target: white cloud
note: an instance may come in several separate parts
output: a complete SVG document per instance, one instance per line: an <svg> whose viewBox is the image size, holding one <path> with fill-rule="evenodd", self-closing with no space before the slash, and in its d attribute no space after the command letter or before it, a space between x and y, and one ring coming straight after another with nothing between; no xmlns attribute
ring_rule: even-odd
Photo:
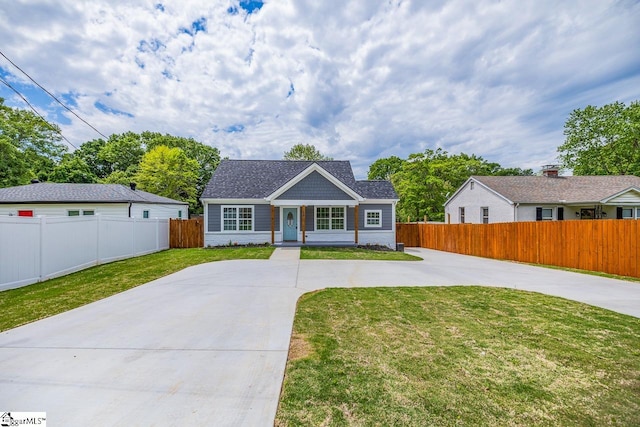
<svg viewBox="0 0 640 427"><path fill-rule="evenodd" d="M235 4L238 13L228 13L234 2L140 0L68 2L40 0L14 0L0 10L0 36L4 52L56 95L74 93L78 112L105 134L150 130L192 137L220 148L223 155L235 158L278 158L296 142L311 143L333 158L352 160L360 177L379 156L403 156L437 146L455 152L475 153L505 166L536 167L554 161L556 147L562 143L562 126L568 114L577 107L640 99L640 68L639 41L640 5L634 2L587 0L575 2L467 1L426 2L418 1L267 1L261 9L249 15ZM62 129L76 144L99 136L70 115L71 123ZM0 61L0 67L27 83L12 66ZM126 114L106 113L95 105L101 105Z"/></svg>

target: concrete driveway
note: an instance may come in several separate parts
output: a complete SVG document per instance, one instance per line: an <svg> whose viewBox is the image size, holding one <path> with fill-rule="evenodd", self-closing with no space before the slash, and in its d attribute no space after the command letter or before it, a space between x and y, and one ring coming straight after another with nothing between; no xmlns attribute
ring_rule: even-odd
<svg viewBox="0 0 640 427"><path fill-rule="evenodd" d="M384 286L487 285L531 290L584 302L640 317L640 284L518 264L414 248L407 250L424 258L421 262L323 261L299 261L296 248L281 248L268 261L252 260L220 262L195 266L139 287L89 305L0 334L0 411L46 411L50 425L170 425L265 426L273 424L285 366L296 301L304 292L329 287Z"/></svg>

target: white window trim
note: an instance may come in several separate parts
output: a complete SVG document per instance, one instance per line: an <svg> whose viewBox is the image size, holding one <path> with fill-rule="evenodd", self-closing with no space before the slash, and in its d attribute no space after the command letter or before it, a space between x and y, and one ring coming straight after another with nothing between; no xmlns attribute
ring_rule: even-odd
<svg viewBox="0 0 640 427"><path fill-rule="evenodd" d="M250 233L254 232L255 228L255 205L220 205L220 233ZM240 230L239 223L240 225L240 218L237 210L241 208L249 208L251 211L251 230ZM224 217L224 208L236 208L236 216L235 220L236 222L236 226L234 230L225 230L224 225L225 218Z"/></svg>
<svg viewBox="0 0 640 427"><path fill-rule="evenodd" d="M487 220L486 224L488 224L489 223L490 213L489 207L485 206L480 208L480 223L485 224L484 220L485 220L484 210L486 209L487 211L486 220Z"/></svg>
<svg viewBox="0 0 640 427"><path fill-rule="evenodd" d="M321 233L329 233L339 231L347 231L347 225L348 217L347 219L348 211L347 207L343 206L315 206L314 219L314 231ZM329 229L325 229L319 230L318 227L318 208L329 208ZM343 229L336 229L332 228L332 219L333 221L332 210L334 208L339 208L343 209Z"/></svg>
<svg viewBox="0 0 640 427"><path fill-rule="evenodd" d="M542 207L541 206L542 211L542 215L541 220L544 221L552 221L554 218L554 208ZM545 210L547 210L551 212L550 217L545 217L544 214Z"/></svg>
<svg viewBox="0 0 640 427"><path fill-rule="evenodd" d="M74 216L81 216L82 213L80 209L71 209L67 210L67 216L71 217ZM77 214L72 215L71 212L77 212Z"/></svg>
<svg viewBox="0 0 640 427"><path fill-rule="evenodd" d="M380 209L377 209L373 210L365 210L364 213L364 224L365 228L382 228L382 210ZM371 213L378 213L379 217L378 216L379 223L376 225L372 225L368 223L368 214Z"/></svg>
<svg viewBox="0 0 640 427"><path fill-rule="evenodd" d="M142 211L142 218L145 219L149 219L150 217L150 211L145 209L145 210ZM145 216L145 211L147 214L146 218Z"/></svg>
<svg viewBox="0 0 640 427"><path fill-rule="evenodd" d="M82 210L82 216L94 216L95 214L95 210L91 209L86 209L88 210ZM91 213L88 213L89 212Z"/></svg>
<svg viewBox="0 0 640 427"><path fill-rule="evenodd" d="M458 220L460 224L466 223L466 211L465 207L459 207L458 210Z"/></svg>

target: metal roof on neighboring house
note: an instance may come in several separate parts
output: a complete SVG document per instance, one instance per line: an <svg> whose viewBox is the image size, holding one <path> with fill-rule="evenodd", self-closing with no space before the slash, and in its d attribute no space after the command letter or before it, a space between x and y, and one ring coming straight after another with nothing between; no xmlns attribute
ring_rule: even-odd
<svg viewBox="0 0 640 427"><path fill-rule="evenodd" d="M128 186L117 184L83 184L61 183L35 183L26 185L4 188L0 188L0 204L27 203L78 203L82 202L93 203L127 203L174 204L187 205L188 203L160 196L140 190L133 190Z"/></svg>
<svg viewBox="0 0 640 427"><path fill-rule="evenodd" d="M327 172L351 189L365 198L374 199L394 199L398 198L390 182L386 181L356 181L349 161L302 161L280 160L230 160L226 159L221 161L202 194L201 199L262 199L272 194L315 163Z"/></svg>
<svg viewBox="0 0 640 427"><path fill-rule="evenodd" d="M621 176L561 176L557 177L535 176L473 176L470 177L515 203L569 203L596 203L631 188L640 189L640 177L629 175Z"/></svg>

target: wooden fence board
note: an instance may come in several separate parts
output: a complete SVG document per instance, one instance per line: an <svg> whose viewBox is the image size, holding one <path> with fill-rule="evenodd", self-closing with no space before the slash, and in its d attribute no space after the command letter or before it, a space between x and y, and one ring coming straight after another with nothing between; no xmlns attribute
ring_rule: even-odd
<svg viewBox="0 0 640 427"><path fill-rule="evenodd" d="M177 219L170 219L170 248L195 248L204 246L204 221L201 217L194 219L187 220Z"/></svg>
<svg viewBox="0 0 640 427"><path fill-rule="evenodd" d="M640 251L637 246L640 239L640 221L636 220L587 220L524 222L492 224L451 224L401 223L397 224L397 242L402 242L407 247L421 247L464 254L500 259L581 269L635 277L640 277Z"/></svg>

